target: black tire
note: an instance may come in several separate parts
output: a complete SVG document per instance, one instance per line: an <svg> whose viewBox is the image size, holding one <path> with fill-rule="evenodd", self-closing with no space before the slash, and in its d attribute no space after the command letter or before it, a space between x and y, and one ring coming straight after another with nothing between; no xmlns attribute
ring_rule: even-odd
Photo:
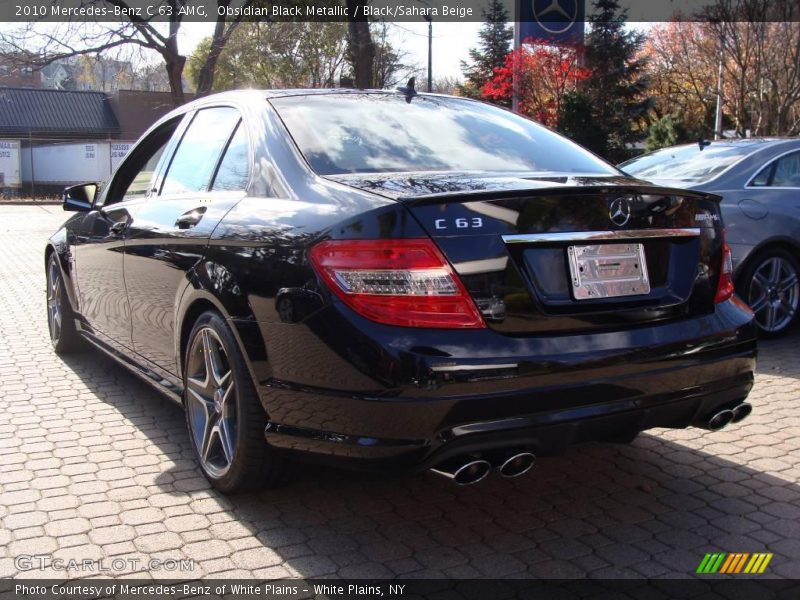
<svg viewBox="0 0 800 600"><path fill-rule="evenodd" d="M779 248L764 249L748 260L738 280L737 292L754 311L760 337L769 338L779 337L787 333L797 321L797 316L800 306L800 264L794 254Z"/></svg>
<svg viewBox="0 0 800 600"><path fill-rule="evenodd" d="M277 451L269 447L264 438L267 416L255 392L252 381L235 337L224 319L217 312L209 311L200 315L194 325L187 341L183 357L184 371L184 399L186 420L193 449L204 475L215 488L226 493L236 493L274 486L285 481L285 458Z"/></svg>
<svg viewBox="0 0 800 600"><path fill-rule="evenodd" d="M47 260L46 271L48 326L52 345L56 354L67 354L77 352L83 349L83 340L75 326L75 316L68 297L57 255L54 251Z"/></svg>

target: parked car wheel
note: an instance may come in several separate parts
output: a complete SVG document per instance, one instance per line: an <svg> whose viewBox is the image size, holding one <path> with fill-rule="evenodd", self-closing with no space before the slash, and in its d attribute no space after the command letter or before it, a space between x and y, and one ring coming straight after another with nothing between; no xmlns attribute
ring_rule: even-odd
<svg viewBox="0 0 800 600"><path fill-rule="evenodd" d="M47 300L48 324L51 341L55 352L59 354L65 354L79 350L82 344L82 340L75 326L75 318L65 288L57 256L53 252L47 262Z"/></svg>
<svg viewBox="0 0 800 600"><path fill-rule="evenodd" d="M800 264L792 254L782 249L768 249L754 257L746 266L741 278L742 295L754 312L760 334L766 337L775 337L785 334L796 320L800 298Z"/></svg>
<svg viewBox="0 0 800 600"><path fill-rule="evenodd" d="M277 484L283 479L284 461L264 440L266 414L256 395L248 372L234 336L222 317L214 312L205 312L197 320L189 337L184 358L184 379L186 418L192 445L204 474L214 487L226 493L246 491Z"/></svg>

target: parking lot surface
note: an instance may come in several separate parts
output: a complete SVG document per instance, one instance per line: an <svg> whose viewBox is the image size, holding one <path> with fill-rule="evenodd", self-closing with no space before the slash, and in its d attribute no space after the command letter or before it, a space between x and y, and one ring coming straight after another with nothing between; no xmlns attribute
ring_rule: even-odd
<svg viewBox="0 0 800 600"><path fill-rule="evenodd" d="M800 577L800 358L798 334L762 344L751 418L721 432L657 430L643 434L629 446L597 444L574 447L564 457L543 459L530 474L512 481L493 476L474 487L460 488L430 474L381 477L299 465L291 481L281 489L226 498L211 489L194 463L181 409L95 350L63 359L52 353L47 332L43 243L67 216L58 206L0 206L0 577L79 577L98 573L50 568L29 570L18 558L34 554L61 560L104 560L103 565L129 565L103 574L163 577L427 577L692 577L706 552L774 552L765 576Z"/></svg>

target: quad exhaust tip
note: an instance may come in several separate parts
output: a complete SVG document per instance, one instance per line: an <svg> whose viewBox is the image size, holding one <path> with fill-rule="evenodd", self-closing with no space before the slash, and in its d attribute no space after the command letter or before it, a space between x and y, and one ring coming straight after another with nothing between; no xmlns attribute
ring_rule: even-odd
<svg viewBox="0 0 800 600"><path fill-rule="evenodd" d="M473 457L458 457L440 464L430 470L434 473L448 479L461 486L470 485L477 483L485 478L491 470L491 464L485 460Z"/></svg>
<svg viewBox="0 0 800 600"><path fill-rule="evenodd" d="M526 451L514 450L512 451L493 451L485 458L481 456L466 456L454 457L436 465L430 471L448 479L461 486L475 484L487 477L494 467L502 477L509 479L521 476L526 473L534 466L536 458L534 454Z"/></svg>
<svg viewBox="0 0 800 600"><path fill-rule="evenodd" d="M732 422L737 423L745 419L751 414L752 410L752 405L746 402L744 402L732 409L733 413L733 417Z"/></svg>
<svg viewBox="0 0 800 600"><path fill-rule="evenodd" d="M513 478L518 477L528 472L535 464L535 455L529 452L519 452L510 456L497 467L501 476L505 478Z"/></svg>
<svg viewBox="0 0 800 600"><path fill-rule="evenodd" d="M706 424L706 428L712 431L717 431L721 430L731 423L734 419L734 411L726 409L713 414L708 420Z"/></svg>
<svg viewBox="0 0 800 600"><path fill-rule="evenodd" d="M720 410L713 414L704 421L699 424L702 427L711 431L718 431L733 423L738 423L748 417L752 411L752 405L746 402L743 402L738 405L730 409L726 409Z"/></svg>

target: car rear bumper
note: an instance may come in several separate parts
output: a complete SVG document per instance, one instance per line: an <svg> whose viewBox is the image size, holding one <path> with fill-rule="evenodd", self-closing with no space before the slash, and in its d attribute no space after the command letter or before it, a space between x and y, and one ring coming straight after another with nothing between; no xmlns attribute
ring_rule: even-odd
<svg viewBox="0 0 800 600"><path fill-rule="evenodd" d="M369 366L364 355L342 356L323 327L307 338L305 359L309 372L330 371L333 383L359 385L366 389L323 387L303 379L303 368L295 365L294 380L278 376L291 372L279 361L257 388L270 420L264 433L271 446L331 460L341 465L369 469L396 468L425 468L452 456L500 448L524 447L543 455L561 452L571 443L607 439L655 427L686 427L721 409L741 403L752 388L757 346L750 313L737 302L726 302L711 315L632 330L580 336L512 338L486 330L442 332L404 330L401 337L382 338L370 324L355 323L366 340L356 346L376 355L384 367Z"/></svg>

